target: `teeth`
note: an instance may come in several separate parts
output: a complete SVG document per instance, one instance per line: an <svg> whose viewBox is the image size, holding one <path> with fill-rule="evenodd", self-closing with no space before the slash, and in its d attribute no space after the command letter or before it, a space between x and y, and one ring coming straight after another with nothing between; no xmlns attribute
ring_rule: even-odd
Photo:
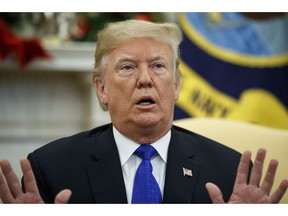
<svg viewBox="0 0 288 216"><path fill-rule="evenodd" d="M151 99L144 99L140 101L136 104L143 105L148 105L156 103Z"/></svg>
<svg viewBox="0 0 288 216"><path fill-rule="evenodd" d="M140 102L137 104L143 105L147 105L154 104L154 101L153 101L149 99L145 100L138 101Z"/></svg>
<svg viewBox="0 0 288 216"><path fill-rule="evenodd" d="M149 102L140 102L141 105L148 105L152 103Z"/></svg>

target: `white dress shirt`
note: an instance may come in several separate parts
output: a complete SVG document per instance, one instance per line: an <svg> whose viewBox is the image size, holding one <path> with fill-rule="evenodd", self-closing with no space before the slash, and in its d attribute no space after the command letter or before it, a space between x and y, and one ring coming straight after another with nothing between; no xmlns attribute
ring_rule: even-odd
<svg viewBox="0 0 288 216"><path fill-rule="evenodd" d="M133 154L135 150L140 146L136 143L123 135L113 126L113 133L119 153L122 170L125 184L128 203L131 203L134 180L137 169L142 160L142 159ZM153 174L156 180L159 185L163 199L164 184L165 180L166 166L167 162L168 146L170 141L171 135L170 129L169 132L161 138L155 142L151 144L158 152L151 160L153 168Z"/></svg>

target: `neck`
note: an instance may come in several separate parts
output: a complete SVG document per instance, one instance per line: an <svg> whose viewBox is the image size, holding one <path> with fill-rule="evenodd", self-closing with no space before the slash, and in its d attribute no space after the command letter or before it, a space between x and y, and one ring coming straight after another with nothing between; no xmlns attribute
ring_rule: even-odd
<svg viewBox="0 0 288 216"><path fill-rule="evenodd" d="M139 144L150 144L155 142L168 133L172 126L172 122L169 126L168 124L167 126L162 128L158 126L159 127L140 128L136 127L130 128L132 127L116 127L118 126L114 124L115 127L120 133L129 138L135 142Z"/></svg>

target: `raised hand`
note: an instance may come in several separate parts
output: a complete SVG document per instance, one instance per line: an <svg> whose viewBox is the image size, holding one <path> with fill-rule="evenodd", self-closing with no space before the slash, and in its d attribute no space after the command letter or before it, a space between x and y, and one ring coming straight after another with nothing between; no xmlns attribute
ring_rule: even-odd
<svg viewBox="0 0 288 216"><path fill-rule="evenodd" d="M21 168L23 173L25 189L26 190L25 194L22 190L20 182L17 177L10 164L7 160L0 160L0 165L2 172L0 170L0 198L3 203L30 203L39 204L44 203L40 195L32 169L30 164L27 159L21 159L20 162ZM55 203L67 203L71 195L71 191L66 189L58 193L55 199Z"/></svg>
<svg viewBox="0 0 288 216"><path fill-rule="evenodd" d="M269 164L268 169L263 181L260 186L260 184L265 157L266 153L266 149L259 149L257 153L253 167L251 173L250 179L248 183L247 182L248 175L249 169L249 165L251 158L251 152L247 151L243 153L239 164L236 178L235 183L232 194L228 202L229 203L279 203L286 191L288 186L288 179L284 179L281 183L276 191L270 196L271 189L273 185L276 172L278 164L278 160L271 160ZM211 183L207 183L206 187L213 203L224 203L221 191L215 184Z"/></svg>

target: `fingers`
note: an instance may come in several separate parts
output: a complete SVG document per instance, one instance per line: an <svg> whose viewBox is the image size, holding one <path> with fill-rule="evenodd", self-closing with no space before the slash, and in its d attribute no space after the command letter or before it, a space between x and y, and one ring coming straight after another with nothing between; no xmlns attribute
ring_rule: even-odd
<svg viewBox="0 0 288 216"><path fill-rule="evenodd" d="M0 164L3 174L0 171L0 196L4 204L5 203L10 203L14 202L15 199L14 198L22 194L22 191L20 183L17 176L13 170L10 164L7 160L2 160L1 159ZM6 182L5 180L6 178Z"/></svg>
<svg viewBox="0 0 288 216"><path fill-rule="evenodd" d="M68 202L70 198L72 193L71 190L67 189L65 189L63 190L57 194L57 196L55 198L55 204L64 204L68 203Z"/></svg>
<svg viewBox="0 0 288 216"><path fill-rule="evenodd" d="M274 193L271 197L272 203L279 203L282 198L284 195L288 187L288 179L284 179L281 183L277 190Z"/></svg>
<svg viewBox="0 0 288 216"><path fill-rule="evenodd" d="M251 152L249 151L245 151L242 155L239 163L236 178L234 188L242 184L247 184L247 181L249 168L251 157Z"/></svg>
<svg viewBox="0 0 288 216"><path fill-rule="evenodd" d="M252 170L251 169L251 174L248 186L260 189L265 196L269 197L271 190L273 186L276 173L278 165L278 160L271 160L269 163L268 168L262 183L259 187L261 181L263 170L264 162L266 154L266 149L260 148L257 153ZM249 166L249 161L251 157L251 152L250 155L245 151L243 155L242 155L238 169L235 185L238 184L243 184L247 179L248 172ZM269 199L271 203L279 203L282 198L286 192L288 187L288 179L284 179L281 183L278 188Z"/></svg>
<svg viewBox="0 0 288 216"><path fill-rule="evenodd" d="M208 183L205 185L207 190L208 190L209 195L212 201L212 203L217 204L223 204L224 202L223 198L222 193L220 190L215 184L211 183Z"/></svg>
<svg viewBox="0 0 288 216"><path fill-rule="evenodd" d="M28 160L29 159L21 159L20 162L21 167L23 174L23 178L25 187L25 191L35 193L39 195L39 191L38 188L33 171L32 170L30 163Z"/></svg>
<svg viewBox="0 0 288 216"><path fill-rule="evenodd" d="M266 149L259 149L257 153L253 167L251 173L250 184L259 187L262 175L264 162L266 153ZM278 165L278 161L276 160L271 160L269 163L268 168L263 181L260 187L260 189L264 192L269 196L270 193L273 186L274 180L275 178ZM287 188L287 186L285 189L285 180L279 187L277 191L273 195L276 202L278 201L279 202L284 194Z"/></svg>
<svg viewBox="0 0 288 216"><path fill-rule="evenodd" d="M252 185L256 185L255 186L259 187L259 185L261 180L263 168L263 166L266 154L266 150L264 149L259 149L257 152L257 153L253 166L251 173L250 181L248 182Z"/></svg>
<svg viewBox="0 0 288 216"><path fill-rule="evenodd" d="M271 160L268 167L265 177L261 186L262 191L263 190L269 195L273 185L276 173L276 172L278 165L278 161L276 160Z"/></svg>
<svg viewBox="0 0 288 216"><path fill-rule="evenodd" d="M6 183L5 178L2 172L0 172L0 197L3 203L12 203L14 199L14 198L11 193L9 189L7 184ZM1 165L4 163L2 162L4 161L0 161L1 169L3 168L1 167L5 165Z"/></svg>

